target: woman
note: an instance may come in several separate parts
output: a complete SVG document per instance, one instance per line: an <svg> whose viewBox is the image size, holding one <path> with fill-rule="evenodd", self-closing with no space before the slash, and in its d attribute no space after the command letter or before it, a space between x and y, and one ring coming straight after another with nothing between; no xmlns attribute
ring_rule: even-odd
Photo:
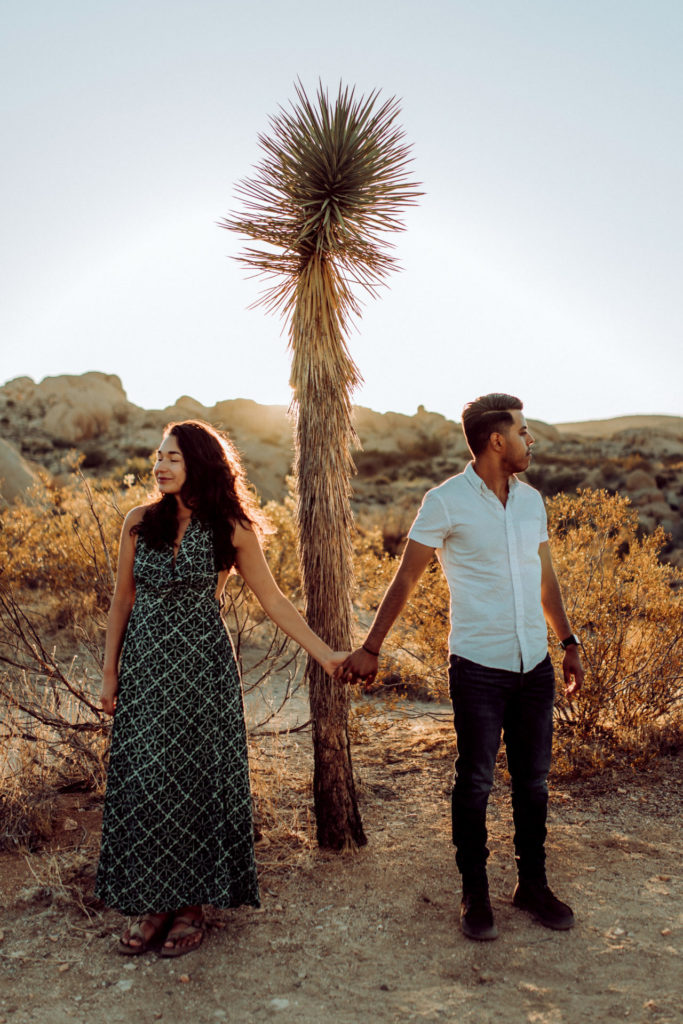
<svg viewBox="0 0 683 1024"><path fill-rule="evenodd" d="M161 497L128 513L122 529L117 580L108 620L102 690L102 710L115 716L109 763L100 860L94 893L108 905L139 918L120 937L119 952L134 956L159 947L162 956L180 956L198 948L203 938L202 903L222 908L259 904L254 855L246 739L240 682L230 640L221 620L219 603L229 572L235 567L278 627L292 637L332 675L345 658L317 637L273 581L258 539L264 520L248 489L239 458L230 441L205 423L188 421L167 426L153 471Z"/></svg>

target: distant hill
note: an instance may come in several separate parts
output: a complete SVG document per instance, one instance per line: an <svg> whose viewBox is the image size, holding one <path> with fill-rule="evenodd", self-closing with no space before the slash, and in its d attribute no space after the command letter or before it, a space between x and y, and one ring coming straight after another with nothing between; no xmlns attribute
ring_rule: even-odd
<svg viewBox="0 0 683 1024"><path fill-rule="evenodd" d="M623 430L640 430L644 429L672 430L678 435L683 435L683 417L664 415L633 415L597 420L571 422L554 424L561 433L569 433L586 437L602 438L609 437Z"/></svg>

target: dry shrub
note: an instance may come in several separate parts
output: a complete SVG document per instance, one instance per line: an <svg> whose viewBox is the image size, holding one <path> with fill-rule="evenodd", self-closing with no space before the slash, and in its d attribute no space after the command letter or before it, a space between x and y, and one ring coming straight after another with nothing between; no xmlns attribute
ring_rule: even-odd
<svg viewBox="0 0 683 1024"><path fill-rule="evenodd" d="M3 581L22 597L23 604L30 607L33 591L36 607L53 627L90 631L94 623L102 626L113 588L120 530L126 510L146 500L149 481L134 483L131 476L122 481L111 478L95 482L87 480L77 469L66 486L49 485L35 488L25 500L16 502L0 516L0 564L3 568Z"/></svg>
<svg viewBox="0 0 683 1024"><path fill-rule="evenodd" d="M96 862L91 851L77 850L71 851L52 852L25 859L34 880L19 893L19 897L26 901L65 908L75 907L92 922L101 918L101 904L93 895Z"/></svg>
<svg viewBox="0 0 683 1024"><path fill-rule="evenodd" d="M0 849L22 847L33 849L52 834L58 794L65 790L86 790L102 794L104 786L105 770L104 766L109 727L102 714L91 708L89 699L80 698L72 678L67 689L59 675L49 678L23 673L14 678L7 672L0 676L0 694L5 704L0 722Z"/></svg>
<svg viewBox="0 0 683 1024"><path fill-rule="evenodd" d="M383 551L395 556L402 548L420 502L414 495L387 506L363 508L357 516L358 539L355 545L356 551L356 562L364 549L365 539L369 536L374 536L378 530L382 541L377 553ZM355 565L358 573L359 566Z"/></svg>
<svg viewBox="0 0 683 1024"><path fill-rule="evenodd" d="M296 507L293 489L294 485L293 480L289 477L289 493L282 503L272 501L266 504L264 511L275 532L266 537L267 558L271 571L283 592L297 605L301 600L301 577L297 550Z"/></svg>
<svg viewBox="0 0 683 1024"><path fill-rule="evenodd" d="M20 848L33 849L52 834L55 810L54 791L49 777L45 777L44 766L28 744L9 738L6 732L3 737L2 756L0 760L0 777L2 781L0 792L0 850Z"/></svg>
<svg viewBox="0 0 683 1024"><path fill-rule="evenodd" d="M558 714L560 722L571 726L578 743L599 739L609 743L629 742L628 737L637 734L655 751L659 743L654 738L662 730L671 731L673 721L680 716L683 688L683 573L658 559L666 538L661 528L648 537L639 532L637 514L626 497L584 489L576 495L559 495L547 503L553 556L571 623L581 639L586 678L580 698L569 702L558 686ZM551 643L559 680L562 653Z"/></svg>
<svg viewBox="0 0 683 1024"><path fill-rule="evenodd" d="M313 818L312 773L312 757L309 742L305 749L291 736L272 735L251 740L249 750L251 787L254 805L254 825L260 870L268 872L290 863L292 859L315 848L315 824Z"/></svg>
<svg viewBox="0 0 683 1024"><path fill-rule="evenodd" d="M68 787L102 792L104 783L104 758L110 726L107 717L98 709L92 678L75 657L64 667L54 648L46 645L34 620L23 608L13 588L0 578L0 696L4 704L0 715L0 737L3 753L0 769L0 848L21 845L30 847L50 836L57 794Z"/></svg>
<svg viewBox="0 0 683 1024"><path fill-rule="evenodd" d="M232 575L227 582L222 615L231 636L245 696L256 690L260 691L262 709L257 721L250 726L250 732L262 731L278 716L287 702L304 686L302 651L294 641L278 629L266 615L255 597L238 575ZM279 687L264 686L275 674L279 677Z"/></svg>

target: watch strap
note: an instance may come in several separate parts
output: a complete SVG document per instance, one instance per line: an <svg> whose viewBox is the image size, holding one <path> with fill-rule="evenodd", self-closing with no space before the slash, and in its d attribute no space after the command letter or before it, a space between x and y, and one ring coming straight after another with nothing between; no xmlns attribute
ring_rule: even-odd
<svg viewBox="0 0 683 1024"><path fill-rule="evenodd" d="M559 646L564 650L573 645L579 646L579 641L575 634L571 633L566 639L560 641Z"/></svg>

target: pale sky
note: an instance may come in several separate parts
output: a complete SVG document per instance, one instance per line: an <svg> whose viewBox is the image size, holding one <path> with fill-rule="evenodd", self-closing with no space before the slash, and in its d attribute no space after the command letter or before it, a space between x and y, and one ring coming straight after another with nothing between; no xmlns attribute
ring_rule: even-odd
<svg viewBox="0 0 683 1024"><path fill-rule="evenodd" d="M415 412L418 403L456 419L465 401L494 389L520 395L529 416L555 422L640 413L682 414L683 4L680 0L419 0L348 0L342 5L278 0L0 0L0 72L3 154L0 170L0 271L2 280L0 380L98 370L119 375L131 401L159 409L186 393L206 404L237 397L288 404L289 358L280 320L248 307L261 288L232 258L243 243L215 223L239 207L233 188L261 159L256 135L268 129L268 117L292 100L297 76L312 94L320 78L333 94L339 82L401 98L403 124L425 195L394 239L402 268L379 300L369 300L349 344L365 381L353 400L380 411Z"/></svg>

